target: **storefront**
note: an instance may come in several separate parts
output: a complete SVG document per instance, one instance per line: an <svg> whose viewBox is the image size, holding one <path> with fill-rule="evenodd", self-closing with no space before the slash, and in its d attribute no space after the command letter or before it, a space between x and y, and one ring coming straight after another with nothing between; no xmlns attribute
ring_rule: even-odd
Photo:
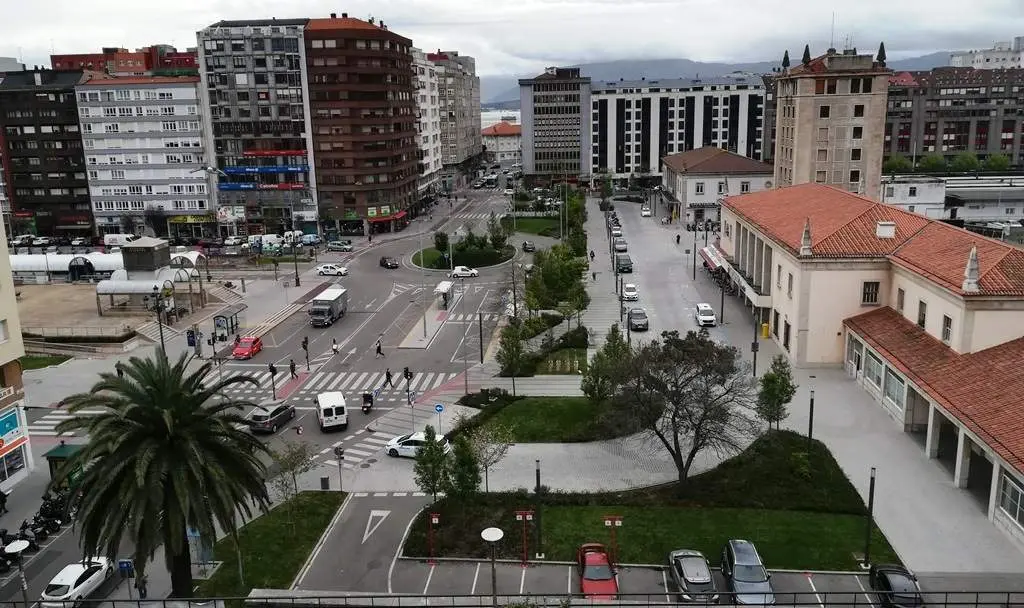
<svg viewBox="0 0 1024 608"><path fill-rule="evenodd" d="M218 229L220 237L240 236L245 229L244 225L246 216L244 205L224 205L217 208L217 217Z"/></svg>
<svg viewBox="0 0 1024 608"><path fill-rule="evenodd" d="M21 407L22 401L17 401L0 412L0 490L7 492L26 477L34 467L32 458L24 413Z"/></svg>
<svg viewBox="0 0 1024 608"><path fill-rule="evenodd" d="M68 214L58 213L55 227L58 232L66 233L67 236L72 237L92 234L93 228L91 217L87 214Z"/></svg>
<svg viewBox="0 0 1024 608"><path fill-rule="evenodd" d="M385 206L371 207L367 207L367 221L369 225L370 234L380 234L400 231L409 225L409 217L405 210L393 212L391 206L383 205Z"/></svg>
<svg viewBox="0 0 1024 608"><path fill-rule="evenodd" d="M28 234L39 235L34 213L30 211L15 211L13 214L12 224L12 229L9 235L11 237L24 234Z"/></svg>
<svg viewBox="0 0 1024 608"><path fill-rule="evenodd" d="M168 228L168 234L173 238L198 238L211 236L217 232L217 216L210 214L202 215L181 215L171 216L167 218Z"/></svg>

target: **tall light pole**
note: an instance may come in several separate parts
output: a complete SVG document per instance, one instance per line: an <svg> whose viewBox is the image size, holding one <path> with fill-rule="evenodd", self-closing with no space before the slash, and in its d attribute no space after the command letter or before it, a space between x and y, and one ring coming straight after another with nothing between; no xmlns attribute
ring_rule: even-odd
<svg viewBox="0 0 1024 608"><path fill-rule="evenodd" d="M295 232L296 222L294 212L294 195L292 195L289 202L290 204L290 214L292 233L292 253L294 269L294 276L295 286L297 287L301 286L298 266L297 261L297 244L294 233Z"/></svg>
<svg viewBox="0 0 1024 608"><path fill-rule="evenodd" d="M423 337L427 337L425 294L425 266L423 240L423 230L421 230L419 237L419 259L421 272L420 273L421 284L420 303L422 311Z"/></svg>
<svg viewBox="0 0 1024 608"><path fill-rule="evenodd" d="M498 604L496 584L497 580L496 569L496 544L503 538L504 534L500 528L492 527L484 529L481 533L482 539L487 542L490 548L491 573L492 593L492 608L498 608ZM28 608L26 599L26 608Z"/></svg>
<svg viewBox="0 0 1024 608"><path fill-rule="evenodd" d="M159 286L154 285L153 290L153 296L155 300L155 308L159 331L159 335L162 355L166 356L165 347L165 343L162 318L163 300L162 291Z"/></svg>
<svg viewBox="0 0 1024 608"><path fill-rule="evenodd" d="M467 331L462 342L462 346L464 369L464 382L465 394L469 396L468 365L468 357L466 340L465 338L468 333L468 329L472 325L467 323ZM460 303L462 314L465 314L465 309L466 305L465 298L465 278L461 276L460 281L461 292Z"/></svg>
<svg viewBox="0 0 1024 608"><path fill-rule="evenodd" d="M26 540L18 539L11 542L4 548L5 553L17 560L23 604L23 608L29 608L29 603L27 583L23 567L22 553L29 548L30 543ZM500 532L502 531L498 530L499 534L498 539L501 537ZM496 595L495 597L495 607L496 605ZM486 529L483 533L487 533Z"/></svg>

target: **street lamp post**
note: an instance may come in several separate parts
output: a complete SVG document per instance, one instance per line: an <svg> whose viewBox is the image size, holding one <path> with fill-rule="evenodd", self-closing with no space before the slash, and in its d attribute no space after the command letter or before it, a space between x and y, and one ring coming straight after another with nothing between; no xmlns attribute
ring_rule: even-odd
<svg viewBox="0 0 1024 608"><path fill-rule="evenodd" d="M290 200L290 212L291 226L293 235L292 242L292 252L294 271L295 286L298 287L301 285L297 260L297 244L294 235L296 228L296 223L294 211L294 195Z"/></svg>
<svg viewBox="0 0 1024 608"><path fill-rule="evenodd" d="M813 442L814 415L815 399L815 393L814 388L810 389L809 404L809 416L808 431L807 435L808 439L808 450L810 450ZM814 375L810 375L809 378L812 382L817 377Z"/></svg>
<svg viewBox="0 0 1024 608"><path fill-rule="evenodd" d="M427 318L425 300L425 265L423 257L424 248L423 247L423 230L421 230L419 237L419 254L421 287L420 300L421 308L423 312L422 316L423 334L425 340L427 337Z"/></svg>
<svg viewBox="0 0 1024 608"><path fill-rule="evenodd" d="M868 503L868 508L866 516L865 539L864 557L862 567L870 567L871 536L873 524L873 514L876 474L876 468L872 467L870 471L870 477Z"/></svg>
<svg viewBox="0 0 1024 608"><path fill-rule="evenodd" d="M163 299L162 292L159 286L154 285L153 290L153 296L155 299L155 308L159 331L159 335L161 347L161 352L166 357L165 348L165 341L163 327L162 317Z"/></svg>
<svg viewBox="0 0 1024 608"><path fill-rule="evenodd" d="M487 542L490 548L491 575L492 591L492 608L498 608L497 592L496 585L497 581L496 568L496 544L503 538L504 534L500 528L494 527L485 528L481 533L482 539ZM25 608L28 608L27 603L27 593L26 595L26 604Z"/></svg>
<svg viewBox="0 0 1024 608"><path fill-rule="evenodd" d="M5 553L17 560L23 604L23 608L29 608L30 605L28 595L27 583L23 567L22 553L29 547L29 541L20 539L10 542L4 549Z"/></svg>
<svg viewBox="0 0 1024 608"><path fill-rule="evenodd" d="M464 382L465 394L469 396L468 365L468 355L466 347L466 335L468 335L468 328L471 325L467 325L467 331L464 335L462 343L462 349L464 368ZM466 306L465 297L465 277L460 277L460 288L461 292L460 301L461 311L464 315Z"/></svg>

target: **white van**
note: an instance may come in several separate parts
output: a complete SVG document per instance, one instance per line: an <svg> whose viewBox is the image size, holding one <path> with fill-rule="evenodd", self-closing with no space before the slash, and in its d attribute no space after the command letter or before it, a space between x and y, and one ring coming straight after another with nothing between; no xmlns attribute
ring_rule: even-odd
<svg viewBox="0 0 1024 608"><path fill-rule="evenodd" d="M123 234L120 233L116 234L105 234L103 243L107 247L119 247L130 243L138 239L138 236L131 234Z"/></svg>
<svg viewBox="0 0 1024 608"><path fill-rule="evenodd" d="M319 393L315 400L316 412L319 425L322 431L327 431L339 428L346 431L349 423L345 397L342 392L338 391Z"/></svg>

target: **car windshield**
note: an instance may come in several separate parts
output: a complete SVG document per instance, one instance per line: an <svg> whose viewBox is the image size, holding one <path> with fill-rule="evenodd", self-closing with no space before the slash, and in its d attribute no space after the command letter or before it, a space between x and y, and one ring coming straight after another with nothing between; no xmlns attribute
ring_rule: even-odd
<svg viewBox="0 0 1024 608"><path fill-rule="evenodd" d="M255 340L251 338L244 338L240 341L239 345L243 347L248 347L252 346L255 342Z"/></svg>
<svg viewBox="0 0 1024 608"><path fill-rule="evenodd" d="M411 438L411 435L405 435L398 438L392 441L399 443L404 442L410 438Z"/></svg>
<svg viewBox="0 0 1024 608"><path fill-rule="evenodd" d="M45 595L53 597L61 597L69 593L70 589L70 585L50 584L45 588L44 593Z"/></svg>
<svg viewBox="0 0 1024 608"><path fill-rule="evenodd" d="M594 565L587 565L585 568L583 578L589 580L609 580L613 578L613 575L610 567L606 564L598 564Z"/></svg>
<svg viewBox="0 0 1024 608"><path fill-rule="evenodd" d="M647 315L642 311L632 311L630 314L633 318L639 320L643 320L647 318Z"/></svg>
<svg viewBox="0 0 1024 608"><path fill-rule="evenodd" d="M736 581L750 583L759 583L767 581L767 574L763 566L753 565L735 564L733 577Z"/></svg>

